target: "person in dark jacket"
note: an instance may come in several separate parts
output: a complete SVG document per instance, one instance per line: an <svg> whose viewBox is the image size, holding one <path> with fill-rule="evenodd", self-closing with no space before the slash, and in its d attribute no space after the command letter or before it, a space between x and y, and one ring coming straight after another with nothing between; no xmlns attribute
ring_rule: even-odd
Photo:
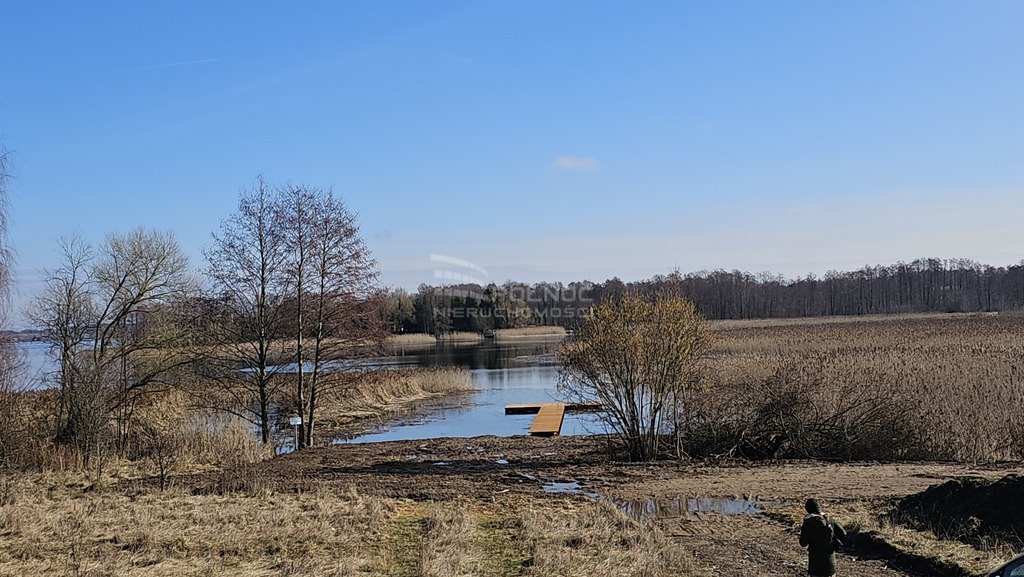
<svg viewBox="0 0 1024 577"><path fill-rule="evenodd" d="M835 550L844 546L843 541L847 536L845 530L822 513L820 505L816 499L809 499L805 505L807 515L804 519L800 534L800 546L808 548L808 574L817 577L830 577L836 574L835 558L834 554Z"/></svg>

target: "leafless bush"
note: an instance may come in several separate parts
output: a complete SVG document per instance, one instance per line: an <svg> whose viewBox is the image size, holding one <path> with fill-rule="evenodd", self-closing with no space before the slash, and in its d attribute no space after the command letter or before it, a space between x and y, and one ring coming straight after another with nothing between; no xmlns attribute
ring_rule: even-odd
<svg viewBox="0 0 1024 577"><path fill-rule="evenodd" d="M652 301L628 295L617 301L606 301L595 307L562 349L559 391L573 402L599 402L603 408L602 414L607 424L622 440L632 460L654 459L660 455L666 433L674 430L678 433L689 420L687 410L700 385L701 363L711 344L711 339L705 322L692 302L676 297L658 294Z"/></svg>

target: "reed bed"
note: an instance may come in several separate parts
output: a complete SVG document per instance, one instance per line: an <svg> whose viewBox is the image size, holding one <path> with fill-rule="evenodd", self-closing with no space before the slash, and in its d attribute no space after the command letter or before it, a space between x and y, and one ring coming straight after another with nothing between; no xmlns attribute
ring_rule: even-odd
<svg viewBox="0 0 1024 577"><path fill-rule="evenodd" d="M444 333L438 339L439 342L448 343L473 343L482 341L484 338L481 333L462 331L454 331L456 332Z"/></svg>
<svg viewBox="0 0 1024 577"><path fill-rule="evenodd" d="M448 367L379 371L348 386L330 388L322 397L319 409L319 418L326 428L340 427L357 420L372 417L380 417L404 410L407 405L433 397L468 392L474 390L470 373L467 369Z"/></svg>
<svg viewBox="0 0 1024 577"><path fill-rule="evenodd" d="M499 329L494 331L494 336L497 341L541 337L563 337L567 334L564 327L556 326L538 326L534 327L528 327L508 329Z"/></svg>
<svg viewBox="0 0 1024 577"><path fill-rule="evenodd" d="M982 462L1024 458L1024 317L1014 315L948 315L856 320L846 322L743 327L717 333L717 346L707 366L707 388L693 401L691 452L766 457L789 456L852 459L935 459Z"/></svg>
<svg viewBox="0 0 1024 577"><path fill-rule="evenodd" d="M436 345L437 341L436 336L425 333L406 333L404 334L393 334L388 336L386 340L386 344L391 347L430 346Z"/></svg>

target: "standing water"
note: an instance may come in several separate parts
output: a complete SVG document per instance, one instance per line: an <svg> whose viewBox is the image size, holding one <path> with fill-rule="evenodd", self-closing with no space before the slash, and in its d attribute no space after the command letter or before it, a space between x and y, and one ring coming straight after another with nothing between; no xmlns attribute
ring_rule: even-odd
<svg viewBox="0 0 1024 577"><path fill-rule="evenodd" d="M463 367L470 370L474 389L471 393L442 399L424 406L419 417L385 426L380 430L348 439L336 439L335 443L351 443L490 435L506 436L526 434L535 415L504 415L505 404L519 404L555 402L559 400L556 389L558 373L555 354L561 341L547 339L542 341L519 341L512 343L498 343L491 341L468 345L445 344L409 352L397 351L383 363L426 367L447 366ZM579 435L602 431L601 423L594 414L566 414L561 435Z"/></svg>

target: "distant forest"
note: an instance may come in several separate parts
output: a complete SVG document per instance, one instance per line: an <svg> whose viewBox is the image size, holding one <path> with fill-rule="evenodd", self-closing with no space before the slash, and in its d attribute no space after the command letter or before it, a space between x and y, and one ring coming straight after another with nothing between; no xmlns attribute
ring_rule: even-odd
<svg viewBox="0 0 1024 577"><path fill-rule="evenodd" d="M886 266L865 267L851 272L831 271L820 277L813 275L792 279L775 274L717 270L661 275L645 280L627 283L615 278L601 282L544 283L528 284L510 281L500 285L465 284L438 286L421 285L414 295L400 289L389 292L388 315L394 332L418 332L479 331L537 325L573 326L592 303L631 292L641 294L669 291L693 300L708 319L737 319L882 314L918 312L968 312L999 311L1024 308L1024 262L1006 267L994 267L971 261L930 258Z"/></svg>

